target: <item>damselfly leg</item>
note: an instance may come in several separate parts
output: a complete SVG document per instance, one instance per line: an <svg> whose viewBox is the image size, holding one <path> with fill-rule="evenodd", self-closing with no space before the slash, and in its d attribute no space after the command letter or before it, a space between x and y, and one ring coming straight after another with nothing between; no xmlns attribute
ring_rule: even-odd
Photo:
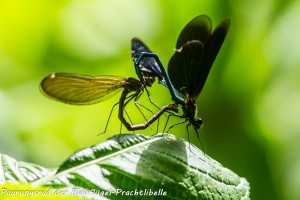
<svg viewBox="0 0 300 200"><path fill-rule="evenodd" d="M128 90L124 89L121 95L119 103L119 118L120 120L125 126L129 131L145 129L162 115L165 111L170 110L174 111L172 112L177 112L178 110L178 109L177 105L173 104L169 104L163 107L155 114L149 119L144 123L140 124L131 125L125 118L123 112L124 114L125 99L129 92Z"/></svg>

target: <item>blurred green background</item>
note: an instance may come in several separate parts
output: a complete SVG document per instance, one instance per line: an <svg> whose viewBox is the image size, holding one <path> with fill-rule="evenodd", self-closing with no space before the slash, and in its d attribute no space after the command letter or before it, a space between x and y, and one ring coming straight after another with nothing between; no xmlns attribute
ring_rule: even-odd
<svg viewBox="0 0 300 200"><path fill-rule="evenodd" d="M252 199L282 199L291 200L300 199L300 144L299 124L300 107L300 0L258 0L249 1L227 0L146 1L130 0L125 1L95 0L75 0L71 1L39 0L18 0L12 1L0 0L0 152L21 160L49 167L57 167L65 158L78 149L96 144L119 132L120 124L115 111L106 134L98 136L104 129L112 105L117 102L120 95L96 105L84 106L73 106L49 100L40 93L38 86L43 77L52 72L68 72L85 74L116 75L127 77L136 77L130 53L130 39L135 36L141 38L154 52L158 53L166 66L174 50L177 37L186 23L199 14L206 14L211 17L214 27L224 19L230 17L232 22L228 35L211 71L204 88L198 100L199 115L205 123L199 134L206 153L250 182ZM168 90L160 85L156 84L150 91L154 102L161 106L171 102ZM171 133L187 139L185 125L172 129ZM133 106L127 109L133 120L142 122L142 118ZM191 128L190 139L195 145L201 146ZM155 133L155 124L152 129L137 132L150 135ZM166 118L162 116L160 131ZM147 99L139 101L146 105Z"/></svg>

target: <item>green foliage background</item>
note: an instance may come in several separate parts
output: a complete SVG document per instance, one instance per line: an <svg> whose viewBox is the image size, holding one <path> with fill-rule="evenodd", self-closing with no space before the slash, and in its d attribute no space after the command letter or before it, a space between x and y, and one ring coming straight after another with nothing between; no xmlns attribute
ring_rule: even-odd
<svg viewBox="0 0 300 200"><path fill-rule="evenodd" d="M205 123L200 133L206 153L249 181L251 185L251 198L256 199L300 199L300 168L299 145L300 81L300 27L299 18L300 0L259 0L249 1L227 0L147 1L129 0L125 1L95 0L52 1L17 0L13 1L3 0L0 3L0 152L11 156L19 160L36 163L48 167L55 167L77 149L98 143L119 132L120 125L116 112L105 135L96 136L103 130L112 105L118 101L119 95L99 104L87 106L72 106L52 101L41 95L38 89L39 83L44 76L52 72L69 72L85 74L116 75L127 77L136 77L130 54L130 39L135 36L141 38L154 52L158 53L166 66L169 59L173 53L177 36L185 24L194 17L200 14L210 15L215 26L226 17L231 18L232 24L224 44L211 71L205 86L198 100L199 114ZM151 90L153 100L161 106L171 102L167 89L157 84ZM171 133L181 137L188 138L184 125L171 130ZM133 107L128 110L134 121L142 121L141 117ZM190 139L196 146L200 145L191 129ZM138 133L155 134L155 125L150 129ZM164 122L166 118L161 118L160 125ZM148 101L141 99L142 104Z"/></svg>

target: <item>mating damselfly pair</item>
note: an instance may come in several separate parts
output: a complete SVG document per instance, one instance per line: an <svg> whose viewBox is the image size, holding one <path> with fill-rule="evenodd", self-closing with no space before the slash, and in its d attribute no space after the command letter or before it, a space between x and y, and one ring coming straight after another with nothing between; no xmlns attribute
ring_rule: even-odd
<svg viewBox="0 0 300 200"><path fill-rule="evenodd" d="M212 32L212 24L210 18L205 15L199 15L193 19L184 27L179 36L176 45L176 49L174 54L169 61L167 72L158 55L154 53L139 39L133 38L131 42L131 52L136 72L139 80L132 77L127 78L116 76L91 76L67 73L54 73L47 76L42 80L40 88L43 93L48 97L61 102L77 105L85 105L98 103L114 95L122 90L121 96L119 100L113 107L109 116L109 119L115 106L119 105L118 117L129 131L145 129L163 114L168 113L166 124L165 122L164 132L171 116L176 116L184 120L168 127L167 132L175 126L188 122L186 128L188 133L188 126L193 126L199 140L198 131L202 124L202 120L197 115L197 105L196 100L202 90L210 70L227 34L230 24L230 19L223 20ZM157 77L159 83L167 87L171 95L173 102L160 108L158 112L148 119L142 124L133 124L127 121L124 115L127 104L133 100L136 103L145 90L150 102L156 106L151 99L147 87L151 87L154 83ZM177 113L181 106L182 114ZM106 131L108 121L105 128Z"/></svg>

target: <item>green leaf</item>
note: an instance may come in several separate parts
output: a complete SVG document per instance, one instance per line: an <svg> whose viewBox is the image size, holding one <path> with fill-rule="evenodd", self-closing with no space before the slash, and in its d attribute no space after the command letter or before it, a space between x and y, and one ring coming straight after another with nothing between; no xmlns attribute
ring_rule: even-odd
<svg viewBox="0 0 300 200"><path fill-rule="evenodd" d="M250 189L248 182L220 164L186 141L169 134L158 135L151 137L135 134L123 134L115 136L100 144L80 150L72 155L60 166L55 175L45 177L35 182L35 185L51 185L58 188L62 185L56 185L57 180L64 181L69 188L75 188L84 191L89 191L100 192L109 199L130 199L134 198L139 199L150 199L145 193L157 192L150 197L155 198L171 199L249 199ZM140 195L136 196L130 196L135 193ZM126 193L120 194L121 190ZM92 195L91 198L98 197ZM143 190L143 194L139 193Z"/></svg>
<svg viewBox="0 0 300 200"><path fill-rule="evenodd" d="M15 160L15 159L3 154L0 154L0 185L2 185L8 183L14 184L23 183L30 183L41 179L41 178L54 176L53 175L57 172L56 171L55 169L48 169L38 165L21 161L19 161ZM50 185L52 186L59 187L59 188L67 186L69 183L66 179L54 179L54 183Z"/></svg>
<svg viewBox="0 0 300 200"><path fill-rule="evenodd" d="M6 155L2 154L0 154L0 185L2 185L6 183L17 183L19 182L26 183L35 181L47 175L53 171L40 166L39 165L18 161Z"/></svg>
<svg viewBox="0 0 300 200"><path fill-rule="evenodd" d="M55 193L55 191L48 187L33 187L28 183L38 180L43 177L51 175L56 170L47 169L43 167L38 165L20 161L18 161L4 154L0 154L0 199L14 200L14 199L18 200L20 199L24 200L29 199L43 200L52 199L68 199L72 200L79 199L78 197L70 196L69 197L67 193L63 195ZM66 185L66 183L59 179L55 180L57 186L61 187Z"/></svg>

